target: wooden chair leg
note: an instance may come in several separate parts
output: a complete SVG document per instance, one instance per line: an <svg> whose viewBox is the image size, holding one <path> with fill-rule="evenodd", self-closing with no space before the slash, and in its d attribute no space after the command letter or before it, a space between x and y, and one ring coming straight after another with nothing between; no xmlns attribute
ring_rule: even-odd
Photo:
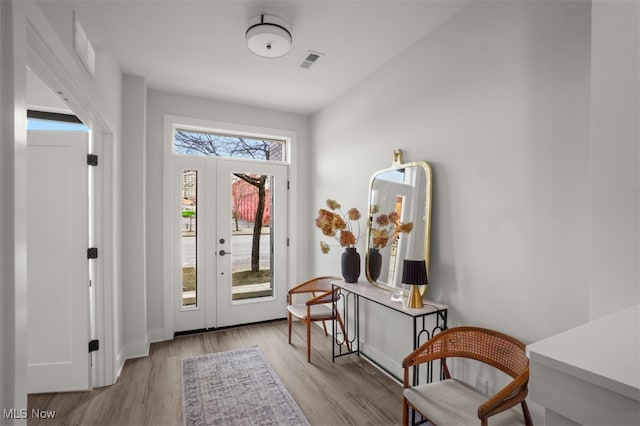
<svg viewBox="0 0 640 426"><path fill-rule="evenodd" d="M292 316L290 312L288 312L288 343L291 344L292 326Z"/></svg>
<svg viewBox="0 0 640 426"><path fill-rule="evenodd" d="M310 363L311 349L311 321L307 321L306 323L307 341L307 358L309 363Z"/></svg>
<svg viewBox="0 0 640 426"><path fill-rule="evenodd" d="M328 330L327 332L326 322L324 321L322 321L322 325L324 330L325 336L328 336Z"/></svg>
<svg viewBox="0 0 640 426"><path fill-rule="evenodd" d="M523 400L521 403L522 408L524 417L525 419L525 424L528 426L533 426L533 424L531 416L526 401Z"/></svg>
<svg viewBox="0 0 640 426"><path fill-rule="evenodd" d="M404 426L408 426L408 422L409 408L406 400L403 396L402 401L402 425Z"/></svg>

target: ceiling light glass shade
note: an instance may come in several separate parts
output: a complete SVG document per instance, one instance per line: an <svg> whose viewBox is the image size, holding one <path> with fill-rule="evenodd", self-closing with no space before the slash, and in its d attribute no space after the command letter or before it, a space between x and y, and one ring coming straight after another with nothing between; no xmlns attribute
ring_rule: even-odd
<svg viewBox="0 0 640 426"><path fill-rule="evenodd" d="M260 22L249 27L246 33L247 44L250 51L259 56L270 58L275 58L283 56L287 54L291 48L292 38L291 34L282 23L285 23L279 18L268 15L259 16Z"/></svg>

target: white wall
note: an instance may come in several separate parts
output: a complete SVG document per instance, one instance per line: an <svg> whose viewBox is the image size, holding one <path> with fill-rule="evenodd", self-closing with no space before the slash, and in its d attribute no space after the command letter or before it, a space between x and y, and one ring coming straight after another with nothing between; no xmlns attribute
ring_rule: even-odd
<svg viewBox="0 0 640 426"><path fill-rule="evenodd" d="M344 205L366 207L368 177L375 171L389 166L393 148L403 148L405 161L422 160L432 163L434 179L431 278L428 297L450 305L449 325L471 324L500 330L529 343L587 321L594 302L605 290L590 290L607 284L593 280L594 271L606 271L618 266L614 259L620 250L629 272L614 272L618 295L608 310L637 303L638 237L637 198L631 203L615 203L623 212L592 208L593 193L611 189L601 178L605 174L626 189L612 201L629 196L628 189L637 185L637 136L630 130L625 131L622 142L608 137L607 148L596 153L623 150L616 158L631 156L618 174L619 161L598 162L598 170L592 170L591 117L591 2L562 2L474 2L325 109L312 118L312 201L316 209L328 198L335 198ZM367 308L366 348L388 367L397 371L402 358L408 352L410 341L392 329L399 328L410 334L410 322L376 307ZM636 241L606 245L613 252L605 257L594 257L599 240L592 239L592 230L605 224L616 236L623 232ZM339 273L339 252L326 255L312 250L314 274ZM637 97L637 86L626 73L622 89L630 89L625 96ZM309 215L307 221L313 248L321 238ZM610 281L598 273L598 281ZM605 62L599 62L594 67L604 68Z"/></svg>
<svg viewBox="0 0 640 426"><path fill-rule="evenodd" d="M146 101L147 89L145 79L138 76L124 75L123 80L122 153L121 157L122 173L122 247L122 323L127 325L122 329L122 350L118 357L120 363L129 358L148 355L146 275L146 146Z"/></svg>
<svg viewBox="0 0 640 426"><path fill-rule="evenodd" d="M309 167L309 120L308 116L275 111L229 103L173 94L150 90L148 94L147 137L146 157L147 179L146 197L147 209L147 233L146 237L147 255L147 317L150 339L161 340L164 335L164 313L163 260L163 220L162 216L163 176L163 145L165 141L163 131L164 115L174 115L199 119L292 131L297 133L297 145L293 150L294 154L292 170L299 171L297 176L291 176L291 185L290 196L295 197L298 208L295 215L290 219L294 228L309 215L309 183L307 171ZM307 267L309 260L307 239L305 232L292 232L291 237L297 240L292 242L291 257L296 263L297 277L290 277L294 282L311 276L311 272Z"/></svg>
<svg viewBox="0 0 640 426"><path fill-rule="evenodd" d="M120 67L115 57L108 47L108 41L104 32L100 17L96 14L91 6L77 1L28 1L24 3L37 4L37 8L43 13L45 21L39 19L34 21L37 28L40 24L50 26L51 34L45 33L48 43L56 49L64 49L59 58L64 68L94 106L100 114L100 118L114 132L119 131L122 117L122 77ZM96 55L96 71L94 76L90 76L75 54L73 46L73 19L75 12L94 47ZM29 8L35 12L36 8Z"/></svg>
<svg viewBox="0 0 640 426"><path fill-rule="evenodd" d="M640 296L638 249L639 187L640 98L640 2L593 2L591 105L591 158L592 182L591 189L592 235L591 256L590 319L598 318L639 302Z"/></svg>

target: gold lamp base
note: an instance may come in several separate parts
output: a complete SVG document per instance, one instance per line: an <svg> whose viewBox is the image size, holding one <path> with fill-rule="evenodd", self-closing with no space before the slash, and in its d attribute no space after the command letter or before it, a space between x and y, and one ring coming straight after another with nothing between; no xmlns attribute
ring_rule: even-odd
<svg viewBox="0 0 640 426"><path fill-rule="evenodd" d="M409 297L407 301L407 307L414 308L421 308L424 306L423 302L422 297L418 288L420 286L416 285L412 285L412 289L410 293Z"/></svg>

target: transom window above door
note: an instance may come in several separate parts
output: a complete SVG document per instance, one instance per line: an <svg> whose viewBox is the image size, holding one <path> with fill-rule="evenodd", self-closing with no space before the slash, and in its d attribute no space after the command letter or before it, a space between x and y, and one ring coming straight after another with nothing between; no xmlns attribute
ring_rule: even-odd
<svg viewBox="0 0 640 426"><path fill-rule="evenodd" d="M248 136L224 134L181 128L176 128L174 133L173 148L175 154L230 158L247 159L267 161L286 161L286 142L282 140L252 137Z"/></svg>

